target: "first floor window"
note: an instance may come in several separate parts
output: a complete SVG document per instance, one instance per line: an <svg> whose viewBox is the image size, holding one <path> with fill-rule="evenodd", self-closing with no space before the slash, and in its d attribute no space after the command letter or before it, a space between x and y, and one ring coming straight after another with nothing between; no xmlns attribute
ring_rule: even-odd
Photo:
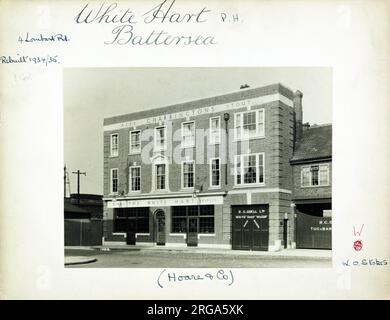
<svg viewBox="0 0 390 320"><path fill-rule="evenodd" d="M187 162L183 162L182 169L182 177L183 185L182 183L183 188L193 188L194 186L194 161L191 161Z"/></svg>
<svg viewBox="0 0 390 320"><path fill-rule="evenodd" d="M241 185L260 184L264 183L264 153L256 153L258 154L237 155L235 159L235 185Z"/></svg>
<svg viewBox="0 0 390 320"><path fill-rule="evenodd" d="M194 232L203 233L214 233L215 229L214 224L214 205L203 205L201 206L178 206L172 207L172 218L171 229L173 233L187 233L188 228L191 221L193 222L193 218L197 220L197 223L192 224L197 226L197 230ZM190 230L193 232L195 230Z"/></svg>
<svg viewBox="0 0 390 320"><path fill-rule="evenodd" d="M149 233L149 208L145 207L138 208L121 208L115 209L114 226L114 232L126 232L145 233Z"/></svg>
<svg viewBox="0 0 390 320"><path fill-rule="evenodd" d="M140 136L140 132L139 130L137 131L131 131L130 134L130 153L137 153L141 152L141 143Z"/></svg>
<svg viewBox="0 0 390 320"><path fill-rule="evenodd" d="M216 187L220 186L220 159L218 158L214 158L216 159L211 159L211 173L210 171L211 177L211 187Z"/></svg>
<svg viewBox="0 0 390 320"><path fill-rule="evenodd" d="M166 165L164 164L157 164L156 167L156 189L159 190L164 190L166 185Z"/></svg>
<svg viewBox="0 0 390 320"><path fill-rule="evenodd" d="M112 134L110 137L110 156L118 156L119 151L118 150L118 134Z"/></svg>
<svg viewBox="0 0 390 320"><path fill-rule="evenodd" d="M140 191L141 177L141 169L138 165L138 167L130 167L130 191Z"/></svg>
<svg viewBox="0 0 390 320"><path fill-rule="evenodd" d="M111 188L110 192L114 194L118 192L118 169L111 169Z"/></svg>
<svg viewBox="0 0 390 320"><path fill-rule="evenodd" d="M316 165L306 166L302 167L301 172L301 185L302 187L313 186L325 186L329 185L329 166L328 164L325 164L321 165Z"/></svg>

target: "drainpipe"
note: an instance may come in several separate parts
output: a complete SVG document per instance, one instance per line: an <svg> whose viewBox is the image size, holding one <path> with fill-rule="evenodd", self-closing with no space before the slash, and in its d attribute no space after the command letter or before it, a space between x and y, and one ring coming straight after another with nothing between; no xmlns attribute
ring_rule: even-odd
<svg viewBox="0 0 390 320"><path fill-rule="evenodd" d="M228 170L229 152L229 141L228 126L228 122L230 118L230 117L229 113L224 113L225 128L226 138L225 136L226 146L226 154L225 173L225 185L228 185Z"/></svg>

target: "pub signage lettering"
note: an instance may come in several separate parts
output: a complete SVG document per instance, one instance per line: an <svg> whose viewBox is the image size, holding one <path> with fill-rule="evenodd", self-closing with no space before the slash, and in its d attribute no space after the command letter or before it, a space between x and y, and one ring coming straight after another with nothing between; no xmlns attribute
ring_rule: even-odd
<svg viewBox="0 0 390 320"><path fill-rule="evenodd" d="M117 200L109 201L107 205L109 209L110 208L116 208L139 207L162 206L170 206L193 205L213 205L222 204L223 200L221 196L213 196L209 197L200 197L194 198L190 197L182 198L155 199L130 200Z"/></svg>
<svg viewBox="0 0 390 320"><path fill-rule="evenodd" d="M203 107L195 109L168 114L165 114L157 116L130 121L108 125L104 126L104 131L114 130L128 128L135 128L138 126L152 124L157 124L178 119L200 116L201 115L223 112L235 109L242 108L249 108L255 105L259 105L270 102L280 100L288 105L292 106L292 101L280 94L273 94L250 99L237 101L211 106Z"/></svg>

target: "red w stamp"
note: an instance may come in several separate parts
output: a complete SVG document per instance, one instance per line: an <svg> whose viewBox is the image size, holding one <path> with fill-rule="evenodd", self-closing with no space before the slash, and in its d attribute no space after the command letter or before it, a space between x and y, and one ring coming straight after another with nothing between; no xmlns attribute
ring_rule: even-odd
<svg viewBox="0 0 390 320"><path fill-rule="evenodd" d="M354 250L359 251L362 249L363 245L362 240L356 240L353 245Z"/></svg>

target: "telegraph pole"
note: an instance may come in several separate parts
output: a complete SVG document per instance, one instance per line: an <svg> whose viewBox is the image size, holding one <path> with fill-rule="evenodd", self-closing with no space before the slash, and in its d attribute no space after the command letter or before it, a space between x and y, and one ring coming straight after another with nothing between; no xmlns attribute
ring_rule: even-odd
<svg viewBox="0 0 390 320"><path fill-rule="evenodd" d="M85 176L86 176L86 172L80 172L80 170L77 170L77 172L72 172L73 174L77 174L77 204L80 205L80 174L84 175Z"/></svg>

